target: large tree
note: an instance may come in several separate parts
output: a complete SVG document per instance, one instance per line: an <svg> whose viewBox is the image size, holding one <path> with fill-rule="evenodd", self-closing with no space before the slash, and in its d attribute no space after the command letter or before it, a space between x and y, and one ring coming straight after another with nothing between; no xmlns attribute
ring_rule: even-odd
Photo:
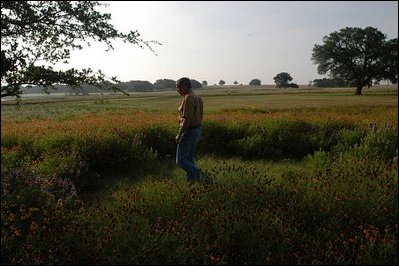
<svg viewBox="0 0 399 266"><path fill-rule="evenodd" d="M202 86L200 82L194 79L190 79L192 87L192 89L197 89L202 88Z"/></svg>
<svg viewBox="0 0 399 266"><path fill-rule="evenodd" d="M273 78L277 86L277 87L281 87L285 88L289 86L288 85L289 81L292 81L293 79L289 73L285 72L282 72L278 74Z"/></svg>
<svg viewBox="0 0 399 266"><path fill-rule="evenodd" d="M324 36L322 45L315 45L313 49L312 60L315 64L318 64L318 74L329 74L332 78L345 80L347 82L356 86L356 94L361 96L363 87L371 85L373 81L389 80L395 84L398 79L398 42L397 38L386 41L386 36L375 28L371 27L366 27L365 29L353 27L347 27L338 31L332 33L328 36Z"/></svg>
<svg viewBox="0 0 399 266"><path fill-rule="evenodd" d="M154 41L145 41L141 39L138 31L131 31L127 33L118 32L109 21L112 15L97 10L108 5L95 1L1 1L1 97L10 96L20 97L21 91L21 85L39 85L44 87L46 92L50 88L54 88L52 84L63 84L73 87L86 83L110 88L111 81L117 81L116 77L108 78L100 71L94 71L90 68L79 70L73 68L65 71L57 71L52 68L58 62L68 63L71 50L83 48L85 44L89 46L94 42L105 43L108 50L113 50L112 41L118 39L143 48L147 47L155 53L151 45L161 43Z"/></svg>
<svg viewBox="0 0 399 266"><path fill-rule="evenodd" d="M252 79L249 83L249 85L254 86L260 86L261 85L261 81L258 79Z"/></svg>

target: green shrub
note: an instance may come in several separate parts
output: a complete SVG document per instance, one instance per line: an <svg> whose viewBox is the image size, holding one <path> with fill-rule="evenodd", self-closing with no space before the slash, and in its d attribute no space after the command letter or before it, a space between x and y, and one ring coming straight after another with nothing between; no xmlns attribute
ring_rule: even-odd
<svg viewBox="0 0 399 266"><path fill-rule="evenodd" d="M247 124L238 122L224 125L217 124L216 122L211 122L207 121L202 123L202 135L198 145L198 154L211 154L221 156L232 156L236 155L240 152L235 144L236 140L244 137L246 133Z"/></svg>
<svg viewBox="0 0 399 266"><path fill-rule="evenodd" d="M11 148L10 149L1 147L1 167L3 171L8 171L14 169L29 167L32 163L32 161L31 157L27 155L23 152L19 146L15 146Z"/></svg>
<svg viewBox="0 0 399 266"><path fill-rule="evenodd" d="M237 155L250 159L258 158L273 159L275 160L287 158L301 158L312 152L318 148L312 137L314 131L314 127L308 123L300 122L276 121L254 124L252 124L248 127L245 135L243 138L234 140L235 148Z"/></svg>
<svg viewBox="0 0 399 266"><path fill-rule="evenodd" d="M391 128L383 128L381 129L369 131L367 135L363 138L361 144L355 150L362 154L366 157L377 158L381 159L385 161L390 161L397 155L398 145L398 133L397 129Z"/></svg>
<svg viewBox="0 0 399 266"><path fill-rule="evenodd" d="M141 144L148 149L152 150L162 157L167 156L174 156L176 149L175 137L177 133L177 128L172 127L168 128L154 125L146 128L142 129L139 134L140 134Z"/></svg>
<svg viewBox="0 0 399 266"><path fill-rule="evenodd" d="M362 129L349 129L345 128L340 130L337 133L338 141L337 146L339 146L344 150L352 148L359 145L364 137L367 133L366 130Z"/></svg>

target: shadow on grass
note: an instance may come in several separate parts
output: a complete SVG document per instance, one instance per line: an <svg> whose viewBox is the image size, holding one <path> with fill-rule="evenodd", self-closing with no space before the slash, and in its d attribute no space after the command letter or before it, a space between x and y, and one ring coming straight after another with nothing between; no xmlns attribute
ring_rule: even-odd
<svg viewBox="0 0 399 266"><path fill-rule="evenodd" d="M153 180L162 179L183 179L183 172L175 163L175 159L169 156L168 157L160 158L156 160L138 165L131 164L119 169L113 169L112 171L106 172L92 184L91 184L89 188L81 192L81 197L84 202L89 204L94 199L102 198L105 199L107 195L112 194L112 192L124 187L130 186L146 180L155 179Z"/></svg>

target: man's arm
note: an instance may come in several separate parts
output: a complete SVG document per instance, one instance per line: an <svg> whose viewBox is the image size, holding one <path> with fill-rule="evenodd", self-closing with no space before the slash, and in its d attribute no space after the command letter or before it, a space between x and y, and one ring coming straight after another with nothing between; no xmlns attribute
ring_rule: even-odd
<svg viewBox="0 0 399 266"><path fill-rule="evenodd" d="M181 138L186 130L190 128L189 127L193 119L195 106L194 100L193 98L186 95L183 102L182 107L182 116L180 122L180 128L177 136L176 137L176 142L179 143Z"/></svg>

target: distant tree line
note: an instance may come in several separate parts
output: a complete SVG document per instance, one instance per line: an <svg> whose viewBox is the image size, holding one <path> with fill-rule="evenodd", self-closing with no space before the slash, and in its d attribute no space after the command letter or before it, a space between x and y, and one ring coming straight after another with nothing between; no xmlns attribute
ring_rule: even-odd
<svg viewBox="0 0 399 266"><path fill-rule="evenodd" d="M312 81L310 85L316 87L356 87L356 85L357 85L355 80L351 81L346 81L342 79L336 78L332 79L326 78L322 78L324 79L316 79ZM377 80L372 80L367 83L366 85L367 87L371 87L373 85L380 85L380 82Z"/></svg>
<svg viewBox="0 0 399 266"><path fill-rule="evenodd" d="M175 90L176 81L171 79L159 79L153 83L143 80L134 80L126 82L122 82L112 85L125 92L146 92L168 90ZM98 93L109 92L110 90L101 88L100 87L88 84L82 84L81 87L75 88L65 85L56 84L54 87L55 92L76 95L87 95L90 93ZM315 79L309 83L309 86L330 88L333 87L351 87L356 86L355 82L348 82L342 79L336 78L334 79L326 78ZM286 72L281 72L274 77L277 88L299 88L298 84L294 83L289 83L292 79L291 75ZM46 91L44 87L38 86L34 86L30 87L22 87L22 93L43 93ZM201 83L194 79L191 79L192 87L194 89L204 88L208 86L208 82L205 80ZM261 79L253 79L247 84L251 86L261 86ZM226 83L224 80L220 80L218 85L222 87ZM109 82L104 82L103 87L110 87ZM237 80L232 84L238 85ZM374 82L374 84L378 84L378 82ZM371 82L368 86L372 86ZM213 85L217 87L217 84Z"/></svg>
<svg viewBox="0 0 399 266"><path fill-rule="evenodd" d="M313 86L316 87L349 87L351 84L347 82L342 79L334 79L325 78L321 79L314 79L312 83Z"/></svg>
<svg viewBox="0 0 399 266"><path fill-rule="evenodd" d="M113 84L113 86L128 93L131 92L147 92L165 90L175 90L176 81L171 79L159 79L154 83L148 82L150 81L135 80ZM68 94L81 95L87 95L90 93L96 93L109 92L109 90L100 88L96 86L88 84L82 84L81 87L75 88L65 85L56 84L54 87L55 92ZM27 87L22 87L22 93L42 93L46 90L41 86L33 86L29 87L25 86ZM191 79L192 88L195 89L202 88L202 84L196 80ZM106 84L104 84L104 87L107 87Z"/></svg>

